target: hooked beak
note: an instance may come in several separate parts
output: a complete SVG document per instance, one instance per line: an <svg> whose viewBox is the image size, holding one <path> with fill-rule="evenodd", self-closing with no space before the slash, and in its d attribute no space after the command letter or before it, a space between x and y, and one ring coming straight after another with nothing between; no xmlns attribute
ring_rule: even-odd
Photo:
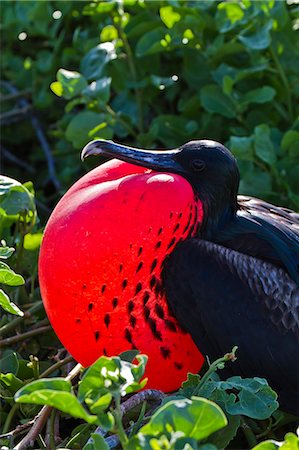
<svg viewBox="0 0 299 450"><path fill-rule="evenodd" d="M82 151L81 156L82 161L87 157L91 155L101 155L115 158L133 164L154 170L154 171L179 173L182 169L180 165L176 161L175 157L180 151L179 149L167 150L144 150L126 146L115 143L113 141L99 140L94 140L86 145Z"/></svg>

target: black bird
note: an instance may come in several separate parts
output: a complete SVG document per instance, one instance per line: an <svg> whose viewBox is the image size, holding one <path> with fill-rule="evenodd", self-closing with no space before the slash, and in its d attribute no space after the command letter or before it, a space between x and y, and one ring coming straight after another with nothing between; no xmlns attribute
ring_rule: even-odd
<svg viewBox="0 0 299 450"><path fill-rule="evenodd" d="M288 209L277 207L258 199L237 195L239 184L239 172L235 158L224 145L210 140L194 140L174 150L156 151L146 151L123 146L109 141L95 141L87 145L83 151L83 157L93 154L101 154L113 157L160 172L174 173L183 176L191 185L196 196L201 200L204 210L203 220L197 237L190 238L178 244L165 261L162 277L163 284L170 309L179 322L190 334L202 353L212 360L220 357L235 345L239 347L237 361L227 366L225 375L258 376L266 378L272 388L278 392L281 409L299 415L299 276L298 272L299 256L299 215Z"/></svg>

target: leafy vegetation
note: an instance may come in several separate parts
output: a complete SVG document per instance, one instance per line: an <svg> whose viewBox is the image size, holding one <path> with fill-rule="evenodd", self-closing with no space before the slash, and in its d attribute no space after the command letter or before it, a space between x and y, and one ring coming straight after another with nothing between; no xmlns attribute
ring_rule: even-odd
<svg viewBox="0 0 299 450"><path fill-rule="evenodd" d="M137 1L23 1L3 2L1 28L3 45L1 92L2 151L5 177L0 178L0 274L1 336L0 346L5 349L0 359L1 429L1 444L9 448L82 448L86 450L119 447L130 449L191 449L252 448L258 450L295 449L299 446L295 428L296 421L279 411L276 396L265 380L234 377L223 382L216 372L233 353L214 363L200 375L190 375L180 391L171 396L149 390L139 391L146 361L144 356L101 358L78 377L80 371L55 337L43 310L37 279L37 258L44 224L54 205L69 186L90 167L79 164L79 151L91 139L104 138L148 148L177 146L194 138L211 138L225 143L237 157L241 173L240 192L261 197L295 209L299 209L299 81L297 28L299 9L295 2L273 1ZM32 429L41 427L33 438ZM42 426L46 421L48 425L42 435Z"/></svg>

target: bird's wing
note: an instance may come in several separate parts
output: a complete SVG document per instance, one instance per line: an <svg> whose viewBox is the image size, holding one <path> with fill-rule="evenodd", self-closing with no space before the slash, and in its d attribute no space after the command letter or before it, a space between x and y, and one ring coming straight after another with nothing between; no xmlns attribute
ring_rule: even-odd
<svg viewBox="0 0 299 450"><path fill-rule="evenodd" d="M270 219L277 224L281 224L285 228L290 230L298 235L299 231L299 214L290 209L282 207L278 207L267 202L257 198L239 195L238 200L240 211L245 211L248 213Z"/></svg>
<svg viewBox="0 0 299 450"><path fill-rule="evenodd" d="M232 349L235 345L239 346L237 363L231 364L232 373L244 376L259 376L266 377L273 388L282 391L282 384L288 385L292 396L299 379L299 360L298 355L299 333L299 289L285 271L268 263L207 241L194 238L179 244L169 257L164 267L163 280L170 309L179 322L191 335L201 352L214 360ZM282 404L286 401L286 394L282 394Z"/></svg>
<svg viewBox="0 0 299 450"><path fill-rule="evenodd" d="M213 241L219 244L240 252L272 263L279 267L284 267L299 286L299 276L298 272L299 264L299 214L287 209L274 206L262 200L243 196L238 196L238 211L235 220L222 229Z"/></svg>

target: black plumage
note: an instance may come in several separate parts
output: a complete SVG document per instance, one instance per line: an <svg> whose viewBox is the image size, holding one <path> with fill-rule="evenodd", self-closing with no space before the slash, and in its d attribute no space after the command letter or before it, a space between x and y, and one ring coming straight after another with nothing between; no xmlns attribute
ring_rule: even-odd
<svg viewBox="0 0 299 450"><path fill-rule="evenodd" d="M183 327L189 332L202 353L213 359L220 357L235 345L239 347L236 362L227 364L226 375L258 376L267 378L268 382L278 392L281 408L299 415L299 276L298 272L299 258L299 215L292 211L277 207L261 200L237 195L239 184L239 173L236 160L226 147L214 141L201 140L189 142L177 149L162 151L146 151L123 146L106 141L94 141L83 150L83 156L99 153L114 157L158 171L176 173L186 178L193 187L195 197L201 201L204 211L203 221L200 225L198 237L178 243L163 264L162 281L170 309Z"/></svg>

